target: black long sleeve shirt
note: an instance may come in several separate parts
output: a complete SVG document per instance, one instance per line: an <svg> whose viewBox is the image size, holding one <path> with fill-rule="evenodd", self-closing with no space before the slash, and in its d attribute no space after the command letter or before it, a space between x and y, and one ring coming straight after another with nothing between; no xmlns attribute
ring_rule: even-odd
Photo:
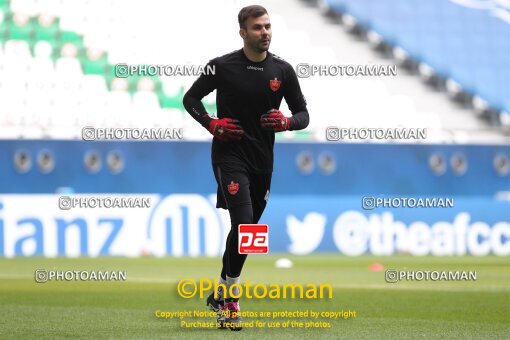
<svg viewBox="0 0 510 340"><path fill-rule="evenodd" d="M203 126L207 129L211 119L200 100L216 89L217 118L229 118L238 119L245 133L241 141L223 142L214 138L212 146L212 164L226 163L238 165L253 173L268 173L273 171L273 149L275 137L275 133L261 128L259 120L261 116L271 109L279 109L282 99L285 99L292 113L290 120L290 130L298 130L306 128L309 122L309 116L306 106L306 102L300 88L296 74L290 64L272 53L267 52L267 56L262 62L254 62L249 60L244 53L243 48L210 61L205 69L212 66L215 72L204 72L194 83L184 96L183 103L189 114Z"/></svg>

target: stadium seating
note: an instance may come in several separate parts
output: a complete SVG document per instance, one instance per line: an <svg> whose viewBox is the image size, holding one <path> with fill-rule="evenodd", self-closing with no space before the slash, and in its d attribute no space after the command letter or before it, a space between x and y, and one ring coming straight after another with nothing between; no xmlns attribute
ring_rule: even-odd
<svg viewBox="0 0 510 340"><path fill-rule="evenodd" d="M239 3L232 0L216 2L197 0L179 3L180 12L193 11L199 6L202 10L196 13L198 22L206 22L205 15L219 18L216 25L218 39L204 38L205 26L189 25L186 18L173 10L174 5L169 1L70 0L0 0L0 112L5 113L0 119L0 138L79 138L83 123L119 127L141 124L177 127L186 126L184 137L201 140L210 138L199 125L192 121L182 106L182 97L186 89L190 87L196 77L148 77L134 76L123 79L115 77L113 66L118 63L137 64L205 64L207 59L240 48L236 18ZM325 127L336 124L347 127L356 126L392 126L427 127L434 130L443 128L436 112L418 112L409 96L391 93L384 82L378 79L312 77L301 79L301 84L313 115L308 130L279 133L276 138L325 140ZM340 64L329 46L314 46L309 36L303 31L289 29L284 18L275 12L271 17L275 33L271 50L282 55L294 66L301 62L317 64ZM215 113L215 91L203 100L208 112ZM328 98L337 98L339 93L349 93L332 106ZM432 138L427 141L443 141L444 137ZM290 113L284 103L282 109L286 115ZM179 32L182 26L187 27L186 34Z"/></svg>
<svg viewBox="0 0 510 340"><path fill-rule="evenodd" d="M386 43L400 48L411 58L421 64L432 68L435 73L442 78L460 85L462 90L479 102L487 102L490 107L500 112L500 123L508 125L508 112L510 112L510 98L507 93L510 86L510 60L507 55L510 45L510 7L507 2L497 1L429 0L326 0L325 3L330 10L353 17L360 26L367 30L378 33Z"/></svg>
<svg viewBox="0 0 510 340"><path fill-rule="evenodd" d="M159 35L150 33L165 28L166 18L170 17L173 30L184 20L177 14L171 14L170 5L163 1L139 2L78 0L74 1L46 0L12 1L0 0L0 72L2 76L0 86L0 113L4 113L0 122L0 135L4 138L79 138L83 124L117 127L151 126L170 127L186 126L185 138L205 139L209 136L189 117L182 106L182 97L192 80L175 77L145 77L135 76L124 79L116 78L112 65L116 63L146 64L191 63L204 64L205 60L193 60L182 48L176 49L161 40ZM203 100L209 112L215 113L214 93ZM308 138L310 133L289 133L282 136ZM158 46L158 53L144 53L147 46ZM170 10L162 12L166 17L142 13L160 13L162 8ZM179 37L180 43L186 44L185 37Z"/></svg>

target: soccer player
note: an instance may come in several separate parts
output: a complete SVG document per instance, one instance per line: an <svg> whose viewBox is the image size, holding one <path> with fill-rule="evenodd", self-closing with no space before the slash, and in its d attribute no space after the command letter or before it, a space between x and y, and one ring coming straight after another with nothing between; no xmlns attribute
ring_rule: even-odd
<svg viewBox="0 0 510 340"><path fill-rule="evenodd" d="M231 221L231 229L227 238L219 282L227 287L227 293L232 285L240 283L240 275L247 255L238 253L238 224L257 224L264 210L269 196L273 166L273 149L276 132L305 129L308 125L309 117L305 100L300 88L296 74L290 64L274 54L268 52L272 36L270 19L265 8L256 4L241 9L238 15L239 33L244 42L243 48L209 61L208 67L214 68L214 72L205 72L196 80L182 100L187 112L214 136L212 146L212 167L218 185L217 192L217 208L228 209ZM207 305L221 315L217 321L237 325L236 330L241 329L239 302L221 290L218 292L219 300L215 300L213 294L207 298ZM216 89L217 119L211 118L201 103L201 99ZM292 117L286 117L278 110L284 97L292 113ZM234 296L240 293L233 290Z"/></svg>

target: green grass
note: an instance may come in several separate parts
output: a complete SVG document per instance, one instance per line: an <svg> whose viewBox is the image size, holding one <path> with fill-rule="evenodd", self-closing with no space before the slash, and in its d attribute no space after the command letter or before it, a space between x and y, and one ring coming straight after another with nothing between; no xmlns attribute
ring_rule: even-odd
<svg viewBox="0 0 510 340"><path fill-rule="evenodd" d="M0 259L0 339L21 338L125 338L129 339L164 338L206 339L227 337L261 339L285 338L346 338L449 339L510 338L510 268L508 258L488 257L423 257L419 258L399 256L379 258L371 257L350 258L337 255L290 257L294 262L293 269L278 269L274 267L275 256L249 256L242 277L252 283L329 283L334 287L332 299L241 300L242 311L336 311L347 310L356 311L357 318L331 320L319 319L330 323L330 329L270 328L245 328L240 333L227 330L180 328L180 320L156 318L155 311L205 310L205 300L200 298L183 299L176 293L176 282L184 278L214 278L218 273L219 259L201 258L194 259L154 258L45 259L41 258ZM369 265L375 262L383 263L384 267L402 270L430 270L477 271L477 282L412 282L386 283L383 272L368 271ZM127 282L71 282L53 281L45 283L35 283L34 276L35 269L60 270L127 270ZM276 319L258 318L263 322L284 321L289 318ZM186 320L212 320L187 318Z"/></svg>

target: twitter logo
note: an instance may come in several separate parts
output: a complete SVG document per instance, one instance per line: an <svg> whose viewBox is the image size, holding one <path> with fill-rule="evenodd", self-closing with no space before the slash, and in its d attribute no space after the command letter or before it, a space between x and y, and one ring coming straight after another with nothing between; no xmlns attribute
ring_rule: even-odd
<svg viewBox="0 0 510 340"><path fill-rule="evenodd" d="M311 212L306 215L302 221L291 215L286 218L287 233L291 241L289 248L289 250L292 254L299 255L305 255L313 252L319 245L322 241L325 229L326 219L324 215L315 212Z"/></svg>

